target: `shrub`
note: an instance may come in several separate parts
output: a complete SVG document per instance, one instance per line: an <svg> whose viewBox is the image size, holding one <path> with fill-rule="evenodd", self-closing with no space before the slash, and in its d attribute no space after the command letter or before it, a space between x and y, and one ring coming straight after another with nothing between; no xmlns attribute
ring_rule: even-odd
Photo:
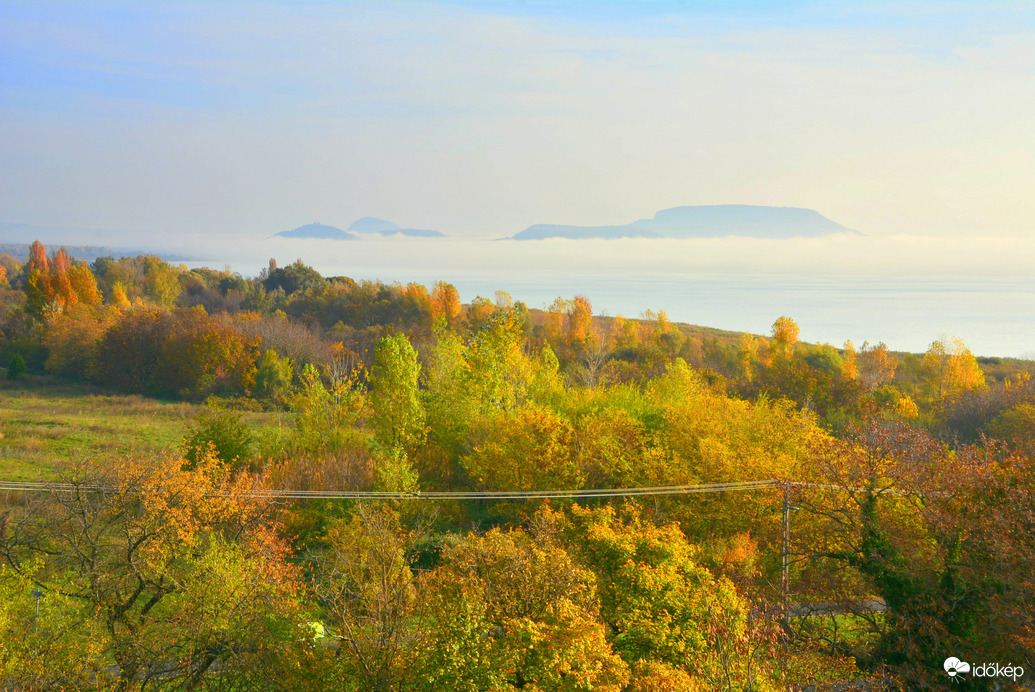
<svg viewBox="0 0 1035 692"><path fill-rule="evenodd" d="M207 454L213 454L220 462L233 469L239 469L250 461L256 437L241 420L241 414L225 410L216 410L199 413L193 425L188 424L188 434L184 442L185 469L193 470Z"/></svg>
<svg viewBox="0 0 1035 692"><path fill-rule="evenodd" d="M21 359L26 368L26 372L37 374L43 374L45 370L44 364L48 357L48 350L34 339L27 336L16 336L0 340L0 365L10 367L12 360L17 356Z"/></svg>
<svg viewBox="0 0 1035 692"><path fill-rule="evenodd" d="M291 359L286 357L280 358L275 350L271 349L265 352L258 363L255 378L255 394L268 399L277 399L286 395L289 391L294 375L294 368Z"/></svg>
<svg viewBox="0 0 1035 692"><path fill-rule="evenodd" d="M7 368L7 379L21 379L25 378L27 371L26 363L23 357L20 353L15 353L9 360Z"/></svg>

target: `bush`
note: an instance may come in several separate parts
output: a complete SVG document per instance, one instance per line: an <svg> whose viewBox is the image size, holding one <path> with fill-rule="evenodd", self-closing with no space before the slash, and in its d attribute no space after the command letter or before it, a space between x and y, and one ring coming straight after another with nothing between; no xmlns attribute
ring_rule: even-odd
<svg viewBox="0 0 1035 692"><path fill-rule="evenodd" d="M255 436L241 420L241 414L224 410L202 412L196 417L193 425L188 424L188 434L184 442L185 469L193 470L206 455L213 454L220 462L235 470L247 464L251 459Z"/></svg>
<svg viewBox="0 0 1035 692"><path fill-rule="evenodd" d="M26 362L20 353L15 353L9 360L7 368L7 379L21 379L25 378L27 371Z"/></svg>
<svg viewBox="0 0 1035 692"><path fill-rule="evenodd" d="M294 368L291 359L286 357L280 358L275 350L271 349L265 352L259 361L255 377L255 394L260 397L275 400L286 396L290 389L294 376Z"/></svg>
<svg viewBox="0 0 1035 692"><path fill-rule="evenodd" d="M21 359L26 368L26 372L37 374L44 374L45 370L44 364L48 357L48 349L30 337L19 336L0 340L0 365L10 367L12 360L17 356Z"/></svg>

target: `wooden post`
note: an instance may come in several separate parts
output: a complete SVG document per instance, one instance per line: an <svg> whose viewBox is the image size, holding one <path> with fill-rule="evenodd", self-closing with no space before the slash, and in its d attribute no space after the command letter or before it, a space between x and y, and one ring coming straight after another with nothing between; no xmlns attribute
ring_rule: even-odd
<svg viewBox="0 0 1035 692"><path fill-rule="evenodd" d="M790 484L785 481L783 489L783 527L781 561L781 589L783 612L783 616L786 622L789 618L789 556L790 550L789 543L790 521Z"/></svg>

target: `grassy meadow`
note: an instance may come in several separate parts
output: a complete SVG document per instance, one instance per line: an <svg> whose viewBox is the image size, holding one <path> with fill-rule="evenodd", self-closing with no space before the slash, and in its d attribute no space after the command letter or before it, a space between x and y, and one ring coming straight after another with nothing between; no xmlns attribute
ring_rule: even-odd
<svg viewBox="0 0 1035 692"><path fill-rule="evenodd" d="M89 385L65 382L48 376L33 376L23 380L0 379L0 480L9 481L51 480L60 475L61 470L78 461L91 460L113 460L128 457L179 455L188 424L205 406L197 403L164 401L137 395L113 393ZM276 414L248 413L241 420L257 428Z"/></svg>

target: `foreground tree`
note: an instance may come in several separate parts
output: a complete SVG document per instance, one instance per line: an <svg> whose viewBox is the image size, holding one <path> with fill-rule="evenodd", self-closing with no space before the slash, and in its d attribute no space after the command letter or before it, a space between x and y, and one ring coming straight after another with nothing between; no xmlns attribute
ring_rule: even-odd
<svg viewBox="0 0 1035 692"><path fill-rule="evenodd" d="M695 551L677 525L655 526L644 520L634 508L621 515L613 508L584 509L575 506L565 535L579 561L597 575L601 601L601 619L607 624L610 640L626 662L637 664L639 673L675 684L680 679L691 681L692 689L727 690L772 690L773 631L748 622L748 605L728 579L715 577L695 560Z"/></svg>
<svg viewBox="0 0 1035 692"><path fill-rule="evenodd" d="M1018 604L1032 598L1030 577L1034 544L1031 529L1035 506L1031 459L1003 453L995 447L965 447L954 450L922 431L901 423L874 421L844 442L828 440L817 448L817 465L826 477L825 485L797 490L794 502L804 510L796 516L795 542L804 561L801 580L818 585L810 600L833 601L869 620L879 638L868 664L892 664L910 685L926 685L948 651L963 650L990 657L1005 656L1014 660L1032 660L1032 620ZM880 596L887 610L880 619L867 614L870 595Z"/></svg>
<svg viewBox="0 0 1035 692"><path fill-rule="evenodd" d="M494 530L482 537L472 536L444 551L442 565L424 577L422 584L429 614L427 637L414 666L420 677L416 689L485 690L531 689L560 692L587 690L618 692L628 679L628 668L608 643L603 625L597 620L594 575L576 564L564 550L548 540L538 539L524 532Z"/></svg>
<svg viewBox="0 0 1035 692"><path fill-rule="evenodd" d="M272 506L246 498L252 484L244 477L234 480L211 462L185 472L177 459L154 462L127 462L106 473L90 467L78 468L68 491L61 491L10 516L0 538L4 575L22 584L32 583L43 594L47 615L65 629L57 643L50 625L42 633L22 631L21 636L50 657L20 672L27 687L37 687L42 678L56 671L63 687L81 688L87 675L101 682L113 677L114 689L127 690L161 678L189 689L207 685L217 676L229 684L255 679L259 672L277 667L278 650L295 642L299 619L297 574L285 563L286 547L277 536Z"/></svg>

